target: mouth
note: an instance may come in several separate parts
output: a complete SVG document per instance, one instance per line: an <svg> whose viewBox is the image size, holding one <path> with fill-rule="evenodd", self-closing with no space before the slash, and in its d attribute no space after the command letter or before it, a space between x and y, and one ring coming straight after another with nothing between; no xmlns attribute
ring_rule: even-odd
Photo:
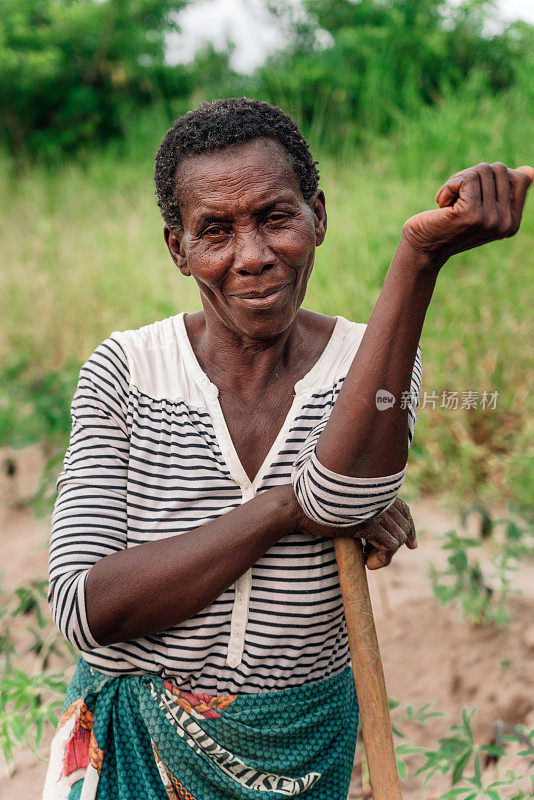
<svg viewBox="0 0 534 800"><path fill-rule="evenodd" d="M238 295L234 294L230 295L240 303L251 309L261 309L270 307L276 304L282 296L285 290L289 284L284 284L279 286L271 287L262 291L251 292Z"/></svg>

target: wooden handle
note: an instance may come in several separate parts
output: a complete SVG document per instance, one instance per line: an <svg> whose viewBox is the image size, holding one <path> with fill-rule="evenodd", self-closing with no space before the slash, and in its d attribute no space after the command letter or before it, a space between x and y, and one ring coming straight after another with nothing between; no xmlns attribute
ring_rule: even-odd
<svg viewBox="0 0 534 800"><path fill-rule="evenodd" d="M336 538L334 541L354 675L373 800L402 800L402 793L395 754L387 694L372 609L361 543L350 538Z"/></svg>

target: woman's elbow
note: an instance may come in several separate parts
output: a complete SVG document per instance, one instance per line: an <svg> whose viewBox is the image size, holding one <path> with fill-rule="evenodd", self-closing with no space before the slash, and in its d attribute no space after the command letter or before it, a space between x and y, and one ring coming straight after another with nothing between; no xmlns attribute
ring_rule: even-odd
<svg viewBox="0 0 534 800"><path fill-rule="evenodd" d="M404 479L405 470L390 476L374 478L352 478L334 473L324 467L315 457L310 459L294 476L294 487L296 496L306 515L320 524L343 527L347 527L362 523L380 515L392 505L398 495Z"/></svg>
<svg viewBox="0 0 534 800"><path fill-rule="evenodd" d="M89 652L102 646L94 637L88 623L85 605L85 583L87 571L84 571L59 578L50 582L48 597L48 602L52 618L56 626L64 638L75 648L81 652Z"/></svg>

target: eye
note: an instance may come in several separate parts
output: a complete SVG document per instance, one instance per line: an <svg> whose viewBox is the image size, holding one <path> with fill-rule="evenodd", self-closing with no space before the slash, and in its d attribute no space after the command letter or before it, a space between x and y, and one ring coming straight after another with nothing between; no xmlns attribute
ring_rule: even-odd
<svg viewBox="0 0 534 800"><path fill-rule="evenodd" d="M220 224L214 223L205 228L202 234L203 237L207 237L211 239L221 240L228 235L228 231L225 227Z"/></svg>
<svg viewBox="0 0 534 800"><path fill-rule="evenodd" d="M269 214L267 218L267 222L273 223L275 224L285 222L289 216L286 212L274 211Z"/></svg>

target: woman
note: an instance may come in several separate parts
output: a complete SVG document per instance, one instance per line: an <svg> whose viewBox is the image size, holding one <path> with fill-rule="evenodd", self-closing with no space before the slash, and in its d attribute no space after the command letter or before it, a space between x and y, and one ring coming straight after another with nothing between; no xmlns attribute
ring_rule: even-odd
<svg viewBox="0 0 534 800"><path fill-rule="evenodd" d="M83 653L68 691L63 718L54 741L44 798L239 798L295 796L339 800L347 796L356 735L357 709L332 542L336 535L364 536L369 542L368 567L383 566L400 545L416 546L409 510L396 498L404 477L421 379L419 337L438 272L451 254L516 232L531 174L483 164L452 177L437 195L439 207L408 220L368 326L301 309L316 250L326 234L325 200L308 146L290 117L264 102L231 99L205 104L174 122L156 157L156 188L169 254L181 272L197 281L204 311L178 315L134 331L115 332L97 348L82 369L72 406L73 426L54 514L50 559L50 605L59 629Z"/></svg>

